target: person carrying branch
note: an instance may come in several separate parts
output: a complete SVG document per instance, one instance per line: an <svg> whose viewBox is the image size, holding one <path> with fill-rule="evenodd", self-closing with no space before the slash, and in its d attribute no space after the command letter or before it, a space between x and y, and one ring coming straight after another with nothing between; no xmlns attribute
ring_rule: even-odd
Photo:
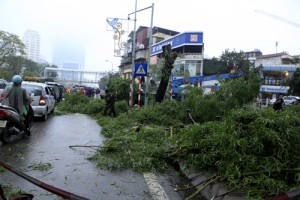
<svg viewBox="0 0 300 200"><path fill-rule="evenodd" d="M104 115L108 115L109 116L114 115L112 116L116 117L116 112L114 106L116 99L117 94L115 93L111 93L107 88L105 91L106 94L104 100L105 98L106 105L104 111Z"/></svg>

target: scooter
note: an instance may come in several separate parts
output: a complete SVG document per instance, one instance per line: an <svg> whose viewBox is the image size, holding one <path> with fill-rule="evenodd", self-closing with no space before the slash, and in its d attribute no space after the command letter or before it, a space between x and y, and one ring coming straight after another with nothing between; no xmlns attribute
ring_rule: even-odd
<svg viewBox="0 0 300 200"><path fill-rule="evenodd" d="M29 130L27 130L25 123L20 119L18 111L12 107L5 105L0 105L0 141L5 144L8 143L12 142L13 138L18 135L22 134L27 133L27 135L31 135L30 134ZM32 109L31 107L30 105L30 109Z"/></svg>

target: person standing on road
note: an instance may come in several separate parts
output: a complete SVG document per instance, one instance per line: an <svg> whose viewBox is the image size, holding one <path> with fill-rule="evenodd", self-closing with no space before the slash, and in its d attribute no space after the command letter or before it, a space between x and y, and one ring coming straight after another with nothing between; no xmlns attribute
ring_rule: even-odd
<svg viewBox="0 0 300 200"><path fill-rule="evenodd" d="M116 112L114 106L116 98L116 94L115 93L111 93L107 88L105 91L106 94L104 98L105 99L106 105L104 111L104 115L106 115L108 114L110 117L112 113L115 118L116 116Z"/></svg>
<svg viewBox="0 0 300 200"><path fill-rule="evenodd" d="M281 95L280 94L279 98L277 98L273 105L273 109L276 111L281 111L282 110L282 106L284 102L283 100L283 96Z"/></svg>
<svg viewBox="0 0 300 200"><path fill-rule="evenodd" d="M29 95L27 93L25 89L21 88L22 78L21 76L17 75L15 75L12 79L13 85L7 89L4 93L4 100L5 98L4 104L14 108L18 111L20 118L21 121L23 121L26 127L26 131L27 135L31 135L29 130L31 121L32 121L33 117L33 111L30 105L31 99Z"/></svg>

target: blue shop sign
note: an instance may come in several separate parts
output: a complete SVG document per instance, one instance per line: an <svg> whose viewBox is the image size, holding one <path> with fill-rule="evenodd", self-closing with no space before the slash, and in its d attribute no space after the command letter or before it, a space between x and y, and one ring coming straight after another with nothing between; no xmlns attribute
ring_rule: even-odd
<svg viewBox="0 0 300 200"><path fill-rule="evenodd" d="M271 86L261 85L260 88L260 92L264 92L279 93L288 93L289 87L290 86Z"/></svg>
<svg viewBox="0 0 300 200"><path fill-rule="evenodd" d="M203 32L185 32L180 34L179 34L172 37L161 42L151 45L151 49L150 56L152 56L163 52L162 47L167 45L170 44L172 49L182 46L187 45L203 45Z"/></svg>

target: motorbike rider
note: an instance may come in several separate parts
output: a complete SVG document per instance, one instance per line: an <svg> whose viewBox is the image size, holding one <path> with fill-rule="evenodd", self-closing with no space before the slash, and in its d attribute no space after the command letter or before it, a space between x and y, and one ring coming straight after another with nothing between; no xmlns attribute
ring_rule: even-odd
<svg viewBox="0 0 300 200"><path fill-rule="evenodd" d="M30 133L29 128L30 128L30 124L33 118L33 111L30 105L31 99L29 95L24 88L21 88L22 81L23 81L21 76L19 75L14 75L12 79L13 85L4 92L4 97L5 101L3 103L14 108L18 111L20 118L21 122L22 120L26 127L26 133L29 137Z"/></svg>

